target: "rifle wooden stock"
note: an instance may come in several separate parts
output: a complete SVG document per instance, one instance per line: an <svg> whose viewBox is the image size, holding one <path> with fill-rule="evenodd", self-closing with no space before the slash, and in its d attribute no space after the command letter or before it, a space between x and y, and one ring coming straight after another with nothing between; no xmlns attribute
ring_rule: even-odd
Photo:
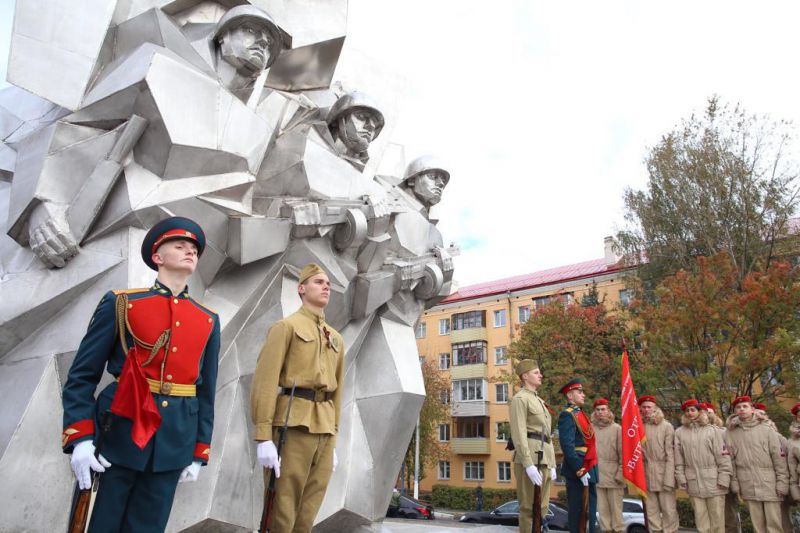
<svg viewBox="0 0 800 533"><path fill-rule="evenodd" d="M265 493L261 519L259 527L259 533L269 533L273 514L274 501L276 492L276 477L273 470L270 475L270 479ZM285 422L280 431L280 437L276 451L280 461L280 454L285 443L286 436L293 399L295 395L296 384L293 383L287 409Z"/></svg>
<svg viewBox="0 0 800 533"><path fill-rule="evenodd" d="M531 533L541 533L542 525L541 500L541 485L534 485L533 504L533 515L532 526Z"/></svg>
<svg viewBox="0 0 800 533"><path fill-rule="evenodd" d="M88 489L81 489L76 480L69 518L67 533L84 533L88 524L91 507L93 493L97 492L99 473L91 471L92 486ZM101 452L105 433L110 429L111 419L111 414L109 410L103 414L101 431L97 439L97 445L95 451L95 457L99 456Z"/></svg>
<svg viewBox="0 0 800 533"><path fill-rule="evenodd" d="M579 533L586 533L587 529L588 516L589 498L589 486L587 485L583 487L582 494L582 499L581 516L579 526Z"/></svg>

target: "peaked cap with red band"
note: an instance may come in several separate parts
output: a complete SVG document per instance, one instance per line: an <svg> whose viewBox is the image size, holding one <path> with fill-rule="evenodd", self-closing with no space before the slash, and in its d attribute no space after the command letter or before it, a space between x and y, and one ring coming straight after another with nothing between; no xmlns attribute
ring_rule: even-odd
<svg viewBox="0 0 800 533"><path fill-rule="evenodd" d="M160 245L170 240L182 239L194 242L197 247L198 257L202 255L206 242L206 238L202 229L196 222L184 217L171 217L157 223L149 230L144 239L142 244L141 253L143 261L152 269L157 271L158 267L152 260L152 256L157 250Z"/></svg>
<svg viewBox="0 0 800 533"><path fill-rule="evenodd" d="M734 407L739 404L742 403L751 403L752 405L752 400L750 396L740 396L738 397L737 397L733 400L732 405Z"/></svg>
<svg viewBox="0 0 800 533"><path fill-rule="evenodd" d="M657 404L656 398L654 396L650 395L643 395L645 396L640 396L637 401L638 405L640 405L645 402L651 402L655 404Z"/></svg>
<svg viewBox="0 0 800 533"><path fill-rule="evenodd" d="M600 398L600 399L595 400L593 404L593 407L603 406L603 405L607 406L610 402L608 400L604 398Z"/></svg>
<svg viewBox="0 0 800 533"><path fill-rule="evenodd" d="M572 390L578 389L582 389L582 382L579 377L571 380L563 386L561 388L559 391L562 395Z"/></svg>
<svg viewBox="0 0 800 533"><path fill-rule="evenodd" d="M699 409L701 405L696 399L688 399L681 404L681 410L685 412L688 407L693 407Z"/></svg>

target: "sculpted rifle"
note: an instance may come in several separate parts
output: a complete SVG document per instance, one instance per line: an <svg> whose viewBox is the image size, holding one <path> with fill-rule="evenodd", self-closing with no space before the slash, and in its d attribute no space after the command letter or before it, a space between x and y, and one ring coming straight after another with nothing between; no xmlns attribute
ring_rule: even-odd
<svg viewBox="0 0 800 533"><path fill-rule="evenodd" d="M273 510L276 491L275 487L276 481L276 477L273 471L267 488L265 492L264 503L259 530L260 533L269 533ZM296 384L293 382L284 424L280 432L280 437L277 448L277 453L279 460L281 452L285 442L293 399L295 395Z"/></svg>
<svg viewBox="0 0 800 533"><path fill-rule="evenodd" d="M88 522L93 496L96 492L98 488L99 473L91 471L92 486L88 489L81 489L77 481L76 482L72 501L67 533L84 533ZM103 414L102 423L102 429L97 439L97 443L95 451L95 457L100 455L105 434L110 427L111 421L111 412L107 411Z"/></svg>
<svg viewBox="0 0 800 533"><path fill-rule="evenodd" d="M534 485L533 502L533 517L531 533L541 533L542 529L542 489L541 485ZM537 458L537 462L536 466L540 473L543 459L545 441L544 440L544 426L541 432L540 450L536 452Z"/></svg>

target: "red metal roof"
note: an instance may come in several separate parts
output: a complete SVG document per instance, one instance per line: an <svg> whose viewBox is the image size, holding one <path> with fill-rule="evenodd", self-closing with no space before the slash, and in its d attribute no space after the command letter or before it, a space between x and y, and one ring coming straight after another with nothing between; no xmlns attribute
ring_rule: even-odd
<svg viewBox="0 0 800 533"><path fill-rule="evenodd" d="M605 258L601 258L570 265L563 266L483 283L462 287L455 293L449 296L440 303L444 304L514 291L522 290L590 277L625 270L620 264L608 265Z"/></svg>

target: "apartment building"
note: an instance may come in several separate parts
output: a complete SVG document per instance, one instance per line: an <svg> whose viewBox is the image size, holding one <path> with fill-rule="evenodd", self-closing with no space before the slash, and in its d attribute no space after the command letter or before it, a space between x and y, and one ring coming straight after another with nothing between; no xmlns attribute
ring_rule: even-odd
<svg viewBox="0 0 800 533"><path fill-rule="evenodd" d="M566 302L579 301L595 285L601 298L610 306L627 302L628 296L623 277L624 271L612 249L613 242L609 236L606 240L606 253L603 258L464 287L424 314L419 321L416 332L419 354L435 364L452 381L452 389L440 399L450 405L450 420L442 422L439 427L439 440L448 443L449 457L443 460L431 471L426 471L420 486L421 490L430 490L433 484L474 487L479 484L485 488L511 488L515 486L510 452L505 450L509 433L508 402L515 392L508 383L492 382L493 377L513 371L506 350L536 308L560 297Z"/></svg>

